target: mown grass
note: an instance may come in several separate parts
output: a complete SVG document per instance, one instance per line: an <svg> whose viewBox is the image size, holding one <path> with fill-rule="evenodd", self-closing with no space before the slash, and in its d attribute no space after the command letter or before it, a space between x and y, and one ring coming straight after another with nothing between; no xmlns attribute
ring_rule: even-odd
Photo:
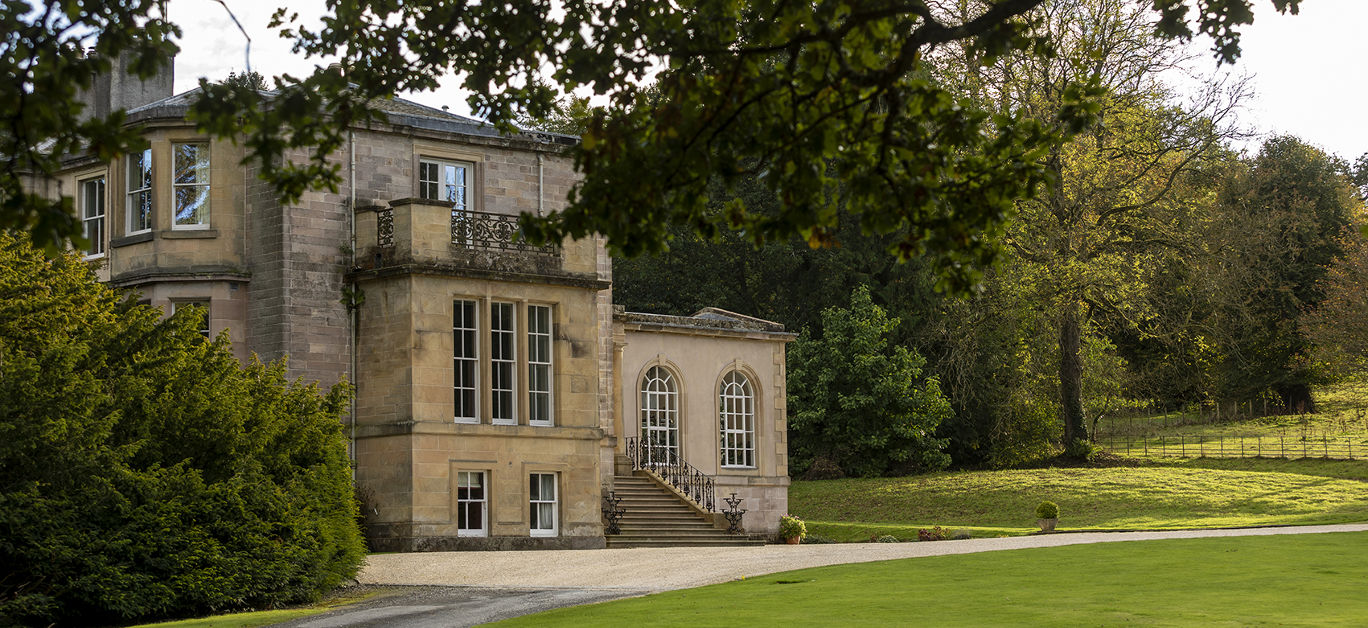
<svg viewBox="0 0 1368 628"><path fill-rule="evenodd" d="M977 536L1026 533L1035 529L1034 507L1042 500L1056 501L1061 510L1059 529L1160 529L1339 523L1368 520L1368 465L1361 462L1234 460L1226 461L1186 461L1140 467L1028 469L1024 470L944 472L910 477L792 482L789 493L789 511L807 521L809 532L841 541L861 541L887 533L902 539L916 539L916 530L937 525L952 529L968 529Z"/></svg>
<svg viewBox="0 0 1368 628"><path fill-rule="evenodd" d="M1157 626L1360 625L1368 614L1368 597L1362 594L1368 563L1358 558L1368 552L1368 533L1326 534L1127 542L1007 551L834 566L788 572L722 584L599 604L561 609L501 622L500 626L662 626L807 625L872 626L895 625L965 626L1006 625L1060 626L1139 625Z"/></svg>
<svg viewBox="0 0 1368 628"><path fill-rule="evenodd" d="M271 625L322 613L342 607L362 602L388 593L383 589L364 590L359 592L355 589L339 589L318 603L293 608L243 612L131 626L128 628L252 628Z"/></svg>
<svg viewBox="0 0 1368 628"><path fill-rule="evenodd" d="M1257 456L1291 458L1320 457L1368 459L1368 380L1353 380L1317 390L1318 412L1305 414L1277 415L1249 418L1248 409L1242 409L1242 418L1232 419L1230 407L1224 407L1219 421L1193 414L1173 413L1104 419L1098 427L1097 441L1109 450L1128 456L1252 457ZM1256 404L1253 410L1259 412L1263 409Z"/></svg>
<svg viewBox="0 0 1368 628"><path fill-rule="evenodd" d="M138 625L132 628L251 628L270 625L309 616L327 611L330 608L299 608L249 612L149 624Z"/></svg>

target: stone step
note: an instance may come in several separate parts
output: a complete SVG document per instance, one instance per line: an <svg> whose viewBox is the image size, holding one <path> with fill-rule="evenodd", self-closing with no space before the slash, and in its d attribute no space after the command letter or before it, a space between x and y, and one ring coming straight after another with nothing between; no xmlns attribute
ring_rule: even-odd
<svg viewBox="0 0 1368 628"><path fill-rule="evenodd" d="M715 528L712 523L699 518L689 518L647 517L625 517L620 520L622 525L650 526L677 525L682 527L695 528L703 528L708 529Z"/></svg>
<svg viewBox="0 0 1368 628"><path fill-rule="evenodd" d="M687 537L691 538L704 537L717 537L732 538L723 531L713 528L691 528L675 526L644 527L622 525L620 535L638 536L642 535L667 537Z"/></svg>
<svg viewBox="0 0 1368 628"><path fill-rule="evenodd" d="M616 496L622 498L620 505L624 510L623 517L619 520L620 534L606 536L607 546L617 548L644 547L686 547L763 545L763 541L752 540L746 537L728 534L717 528L691 505L647 476L614 476L614 489Z"/></svg>
<svg viewBox="0 0 1368 628"><path fill-rule="evenodd" d="M684 508L641 508L633 509L629 508L624 510L624 518L646 516L652 518L670 518L694 520L703 520L695 512L690 509Z"/></svg>
<svg viewBox="0 0 1368 628"><path fill-rule="evenodd" d="M708 538L689 538L628 535L610 535L606 537L608 547L616 548L633 547L693 547L716 546L757 546L766 544L761 540L753 540L745 537L735 536Z"/></svg>
<svg viewBox="0 0 1368 628"><path fill-rule="evenodd" d="M625 499L619 504L622 506L651 507L671 505L677 505L688 509L689 507L676 498L662 497L641 497L643 498Z"/></svg>

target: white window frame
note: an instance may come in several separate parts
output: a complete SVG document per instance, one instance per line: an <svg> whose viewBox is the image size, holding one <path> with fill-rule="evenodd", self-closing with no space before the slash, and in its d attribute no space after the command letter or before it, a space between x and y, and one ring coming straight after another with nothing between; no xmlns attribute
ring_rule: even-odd
<svg viewBox="0 0 1368 628"><path fill-rule="evenodd" d="M530 473L529 478L529 528L531 537L553 537L558 535L558 512L559 500L558 473ZM552 494L548 497L545 493L545 485L544 480L548 478ZM550 525L546 525L546 518L549 513Z"/></svg>
<svg viewBox="0 0 1368 628"><path fill-rule="evenodd" d="M453 381L454 421L458 423L480 423L480 338L479 319L480 301L465 299L456 299L453 303ZM462 413L466 397L469 401L470 411L468 415ZM463 374L468 376L468 382L463 382Z"/></svg>
<svg viewBox="0 0 1368 628"><path fill-rule="evenodd" d="M107 232L107 181L104 174L79 179L77 184L80 198L83 237L89 242L83 253L83 259L91 260L104 257L106 253L105 237ZM98 191L94 203L89 197L88 186L95 184ZM92 215L92 211L97 211L97 214Z"/></svg>
<svg viewBox="0 0 1368 628"><path fill-rule="evenodd" d="M656 365L647 370L643 376L639 387L640 397L640 418L641 438L646 447L647 464L671 464L680 461L679 414L679 390L674 373L664 366Z"/></svg>
<svg viewBox="0 0 1368 628"><path fill-rule="evenodd" d="M720 464L724 468L755 468L755 400L754 390L748 377L739 370L731 370L723 378L719 394Z"/></svg>
<svg viewBox="0 0 1368 628"><path fill-rule="evenodd" d="M489 508L489 495L488 474L483 471L457 471L457 537L484 537L488 535ZM467 519L466 514L471 504L477 504L480 509L480 519L478 528L467 527ZM480 491L478 498L472 498L469 489L479 487ZM478 478L478 486L471 481Z"/></svg>
<svg viewBox="0 0 1368 628"><path fill-rule="evenodd" d="M182 307L196 305L200 306L204 310L203 323L199 330L200 334L206 339L212 338L211 331L211 299L207 298L196 298L194 299L180 299L171 301L172 310L170 315L174 316L178 309Z"/></svg>
<svg viewBox="0 0 1368 628"><path fill-rule="evenodd" d="M452 203L452 212L460 212L471 210L472 174L475 165L469 162L431 158L419 158L418 185L419 198Z"/></svg>
<svg viewBox="0 0 1368 628"><path fill-rule="evenodd" d="M552 334L553 324L552 307L547 305L528 305L526 318L527 338L528 415L530 425L541 426L554 426L554 371L553 360L554 346ZM545 405L539 405L539 401L543 401Z"/></svg>
<svg viewBox="0 0 1368 628"><path fill-rule="evenodd" d="M498 425L516 425L518 420L517 406L518 402L517 387L518 353L516 313L518 309L513 302L492 301L490 305L490 377L491 423ZM501 311L506 311L506 316L501 315Z"/></svg>
<svg viewBox="0 0 1368 628"><path fill-rule="evenodd" d="M125 232L127 236L150 232L155 220L155 206L152 192L153 184L152 150L148 148L137 154L128 154L126 160L126 213ZM140 211L135 214L135 207L146 209L145 215ZM145 218L145 224L135 219L135 215L139 218ZM135 170L138 178L135 184Z"/></svg>
<svg viewBox="0 0 1368 628"><path fill-rule="evenodd" d="M185 230L208 229L210 225L211 192L210 179L211 175L210 146L208 142L178 142L171 145L171 169L172 193L171 198L172 214L171 229L176 230ZM201 190L203 204L194 222L182 222L181 213L181 191L191 189ZM185 182L179 180L182 174L179 165L181 150L185 147L194 147L196 154L195 166L190 169L194 171L194 180ZM203 161L198 160L201 150L203 154Z"/></svg>

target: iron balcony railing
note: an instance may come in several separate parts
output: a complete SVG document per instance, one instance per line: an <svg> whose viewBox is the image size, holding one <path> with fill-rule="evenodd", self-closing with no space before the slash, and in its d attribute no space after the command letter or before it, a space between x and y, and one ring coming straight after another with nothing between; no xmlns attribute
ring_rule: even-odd
<svg viewBox="0 0 1368 628"><path fill-rule="evenodd" d="M653 472L671 486L709 512L716 512L715 489L715 480L681 459L676 448L663 444L650 442L639 437L630 436L625 439L627 456L632 463L634 469L649 470Z"/></svg>
<svg viewBox="0 0 1368 628"><path fill-rule="evenodd" d="M535 246L522 239L518 216L466 210L453 208L451 214L451 243L458 248L521 252L545 255L555 255L559 253L558 247L550 245Z"/></svg>

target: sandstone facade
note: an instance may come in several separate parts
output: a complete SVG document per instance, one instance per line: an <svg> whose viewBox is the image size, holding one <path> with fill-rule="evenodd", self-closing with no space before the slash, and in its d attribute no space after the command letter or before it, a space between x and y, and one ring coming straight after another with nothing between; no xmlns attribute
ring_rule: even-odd
<svg viewBox="0 0 1368 628"><path fill-rule="evenodd" d="M346 425L375 550L590 548L603 546L602 498L626 458L628 441L643 436L643 378L653 365L674 374L680 406L673 425L684 461L716 477L719 500L733 492L745 499L747 532L770 535L787 506L784 346L792 337L775 324L713 309L688 318L613 312L611 260L600 240L566 241L555 247L531 247L516 238L516 216L559 211L576 177L563 149L574 139L549 134L502 136L477 121L395 100L387 123L353 131L348 146L333 157L348 183L336 192L309 192L296 203L282 205L233 143L199 136L184 118L189 100L184 93L131 109L129 121L144 130L149 152L104 164L77 157L48 190L77 192L77 205L93 236L88 256L103 279L170 313L191 302L208 309L207 334L227 333L238 358L287 359L291 376L323 385L354 381L357 398ZM724 413L723 391L748 393L754 398Z"/></svg>

